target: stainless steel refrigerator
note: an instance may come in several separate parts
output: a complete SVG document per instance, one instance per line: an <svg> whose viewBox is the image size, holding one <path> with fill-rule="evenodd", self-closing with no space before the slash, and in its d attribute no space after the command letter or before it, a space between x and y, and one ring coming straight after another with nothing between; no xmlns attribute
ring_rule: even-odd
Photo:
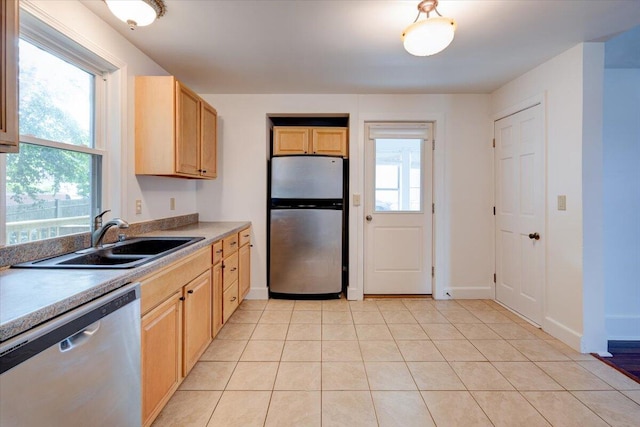
<svg viewBox="0 0 640 427"><path fill-rule="evenodd" d="M271 164L270 197L269 289L272 297L338 297L342 291L343 251L344 234L343 229L343 159L335 157L315 156L272 157Z"/></svg>

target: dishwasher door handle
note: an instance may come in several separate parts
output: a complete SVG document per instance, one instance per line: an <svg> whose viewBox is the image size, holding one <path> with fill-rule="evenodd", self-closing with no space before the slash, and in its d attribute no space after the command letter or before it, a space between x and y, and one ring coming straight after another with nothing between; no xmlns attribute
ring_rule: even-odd
<svg viewBox="0 0 640 427"><path fill-rule="evenodd" d="M95 333L99 330L101 325L101 320L93 323L83 330L63 340L59 344L59 348L61 352L69 351L73 349L82 345L91 339Z"/></svg>

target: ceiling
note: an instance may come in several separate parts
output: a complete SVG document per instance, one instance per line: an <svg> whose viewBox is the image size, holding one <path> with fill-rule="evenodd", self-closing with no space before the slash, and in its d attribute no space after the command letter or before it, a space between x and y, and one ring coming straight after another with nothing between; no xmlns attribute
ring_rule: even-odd
<svg viewBox="0 0 640 427"><path fill-rule="evenodd" d="M130 31L128 26L111 15L105 3L99 0L80 1L171 74L176 76L199 93L280 93L368 93L489 93L523 73L583 41L606 41L640 24L640 0L487 0L440 0L439 13L457 20L457 29L454 41L445 51L430 57L413 57L402 47L401 32L416 18L418 1L384 0L165 0L167 14L149 26ZM637 49L640 31L636 31L631 41L625 41L618 56L629 67L629 57L636 57L635 64L640 67L640 50L624 50L629 43ZM616 67L614 59L608 60L606 65Z"/></svg>

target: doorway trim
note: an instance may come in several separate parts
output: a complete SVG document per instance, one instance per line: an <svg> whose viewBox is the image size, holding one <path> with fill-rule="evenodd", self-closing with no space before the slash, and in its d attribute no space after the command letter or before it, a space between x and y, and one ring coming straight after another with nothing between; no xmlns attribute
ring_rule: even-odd
<svg viewBox="0 0 640 427"><path fill-rule="evenodd" d="M364 202L355 207L353 201L355 195L363 196L365 178L364 153L367 137L365 129L365 122L429 122L433 124L433 138L435 142L435 148L433 152L433 187L432 200L435 205L435 214L433 214L433 261L435 272L432 283L432 295L434 299L452 299L446 293L445 287L448 282L449 260L447 256L448 244L443 237L449 226L449 211L447 205L445 189L445 162L446 122L444 113L401 114L395 113L367 113L359 115L357 121L356 138L351 139L354 143L350 145L350 192L349 196L350 210L349 226L350 234L349 250L352 263L349 272L349 286L347 296L349 300L362 300L364 287Z"/></svg>

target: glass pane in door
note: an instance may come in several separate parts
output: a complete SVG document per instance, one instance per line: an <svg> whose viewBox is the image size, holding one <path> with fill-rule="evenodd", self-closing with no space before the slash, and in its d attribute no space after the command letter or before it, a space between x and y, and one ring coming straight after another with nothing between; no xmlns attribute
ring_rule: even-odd
<svg viewBox="0 0 640 427"><path fill-rule="evenodd" d="M402 211L415 212L422 211L422 159L423 139L375 139L375 212L393 211L395 212Z"/></svg>

